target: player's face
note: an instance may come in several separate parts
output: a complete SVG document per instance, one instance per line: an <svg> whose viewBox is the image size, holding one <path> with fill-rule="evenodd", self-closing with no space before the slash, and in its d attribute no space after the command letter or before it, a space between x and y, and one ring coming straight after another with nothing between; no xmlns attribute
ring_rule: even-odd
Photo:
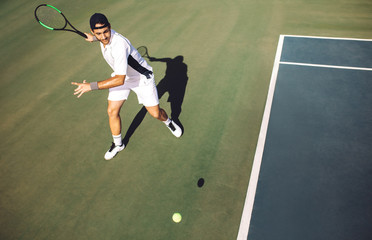
<svg viewBox="0 0 372 240"><path fill-rule="evenodd" d="M96 29L92 30L92 32L99 41L106 46L110 41L111 35L111 31L110 26L107 26L107 27L100 29ZM96 27L100 27L104 25L102 24L96 24Z"/></svg>

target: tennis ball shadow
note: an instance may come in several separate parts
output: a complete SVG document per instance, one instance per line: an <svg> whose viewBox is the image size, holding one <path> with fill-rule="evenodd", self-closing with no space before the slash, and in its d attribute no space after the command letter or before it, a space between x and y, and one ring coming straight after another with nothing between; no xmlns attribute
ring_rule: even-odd
<svg viewBox="0 0 372 240"><path fill-rule="evenodd" d="M204 178L200 178L197 183L197 186L200 188L204 186L205 182Z"/></svg>

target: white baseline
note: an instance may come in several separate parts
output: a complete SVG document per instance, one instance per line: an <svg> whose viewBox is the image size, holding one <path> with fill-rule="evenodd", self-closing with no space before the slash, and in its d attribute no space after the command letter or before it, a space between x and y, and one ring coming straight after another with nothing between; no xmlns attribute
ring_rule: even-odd
<svg viewBox="0 0 372 240"><path fill-rule="evenodd" d="M357 70L368 71L372 71L372 68L364 68L358 67L340 66L332 65L314 64L305 63L291 62L280 62L280 64L292 65L303 66L313 67L330 68L340 69Z"/></svg>

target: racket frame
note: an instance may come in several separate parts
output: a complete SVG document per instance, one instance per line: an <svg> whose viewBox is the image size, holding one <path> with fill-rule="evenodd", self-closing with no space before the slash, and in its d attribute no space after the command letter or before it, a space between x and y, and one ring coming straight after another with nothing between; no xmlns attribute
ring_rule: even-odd
<svg viewBox="0 0 372 240"><path fill-rule="evenodd" d="M63 31L68 31L76 33L85 38L87 38L87 36L83 33L75 28L68 20L65 16L60 10L53 6L48 4L41 4L35 8L34 14L36 19L39 23L41 25L46 28L50 30ZM54 28L47 25L42 22L41 21L38 17L37 15L37 11L40 7L44 7L43 6L49 7L55 10L60 14L62 15L62 16L65 20L65 25L61 28ZM67 25L67 24L73 29L66 29Z"/></svg>
<svg viewBox="0 0 372 240"><path fill-rule="evenodd" d="M150 57L148 53L148 50L146 46L141 46L137 48L137 52L138 50L139 52L140 53L142 57L146 57L149 58ZM145 49L145 53L143 54L141 54L139 50L140 48L144 48Z"/></svg>

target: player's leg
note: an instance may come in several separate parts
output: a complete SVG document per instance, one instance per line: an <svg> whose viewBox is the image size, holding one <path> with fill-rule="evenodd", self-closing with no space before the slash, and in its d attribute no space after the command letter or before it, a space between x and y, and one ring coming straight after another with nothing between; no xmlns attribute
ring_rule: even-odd
<svg viewBox="0 0 372 240"><path fill-rule="evenodd" d="M129 87L124 84L124 85L117 87L109 89L108 102L107 112L109 120L109 124L113 138L113 142L111 146L104 156L105 159L108 160L112 159L118 152L122 151L126 147L122 141L121 132L122 123L121 122L120 112L121 108L127 99L129 95L130 91Z"/></svg>
<svg viewBox="0 0 372 240"><path fill-rule="evenodd" d="M160 108L159 105L155 105L157 106L149 106L151 107L145 106L145 107L151 116L159 120L164 122L165 121L168 119L168 116L164 109Z"/></svg>
<svg viewBox="0 0 372 240"><path fill-rule="evenodd" d="M180 127L170 119L164 109L159 107L159 101L157 89L155 83L153 75L150 79L147 79L142 75L138 81L145 83L131 89L137 94L137 97L140 104L143 104L151 116L165 123L170 130L176 137L180 137L182 135L182 131Z"/></svg>
<svg viewBox="0 0 372 240"><path fill-rule="evenodd" d="M112 135L115 136L121 134L121 126L122 128L121 122L120 111L125 101L126 100L116 101L110 101L109 99L108 104L108 106L107 111L109 119L109 123Z"/></svg>
<svg viewBox="0 0 372 240"><path fill-rule="evenodd" d="M174 136L179 137L182 135L182 131L180 127L173 121L170 119L164 109L160 108L159 105L155 105L157 106L145 106L145 107L151 116L161 121L166 124L166 125L172 133Z"/></svg>
<svg viewBox="0 0 372 240"><path fill-rule="evenodd" d="M109 124L113 138L113 142L110 148L106 153L104 158L107 160L111 160L118 152L122 151L125 147L122 141L121 132L121 125L122 127L120 113L121 108L125 101L125 100L116 101L112 101L108 100L108 106L107 111L109 120Z"/></svg>

